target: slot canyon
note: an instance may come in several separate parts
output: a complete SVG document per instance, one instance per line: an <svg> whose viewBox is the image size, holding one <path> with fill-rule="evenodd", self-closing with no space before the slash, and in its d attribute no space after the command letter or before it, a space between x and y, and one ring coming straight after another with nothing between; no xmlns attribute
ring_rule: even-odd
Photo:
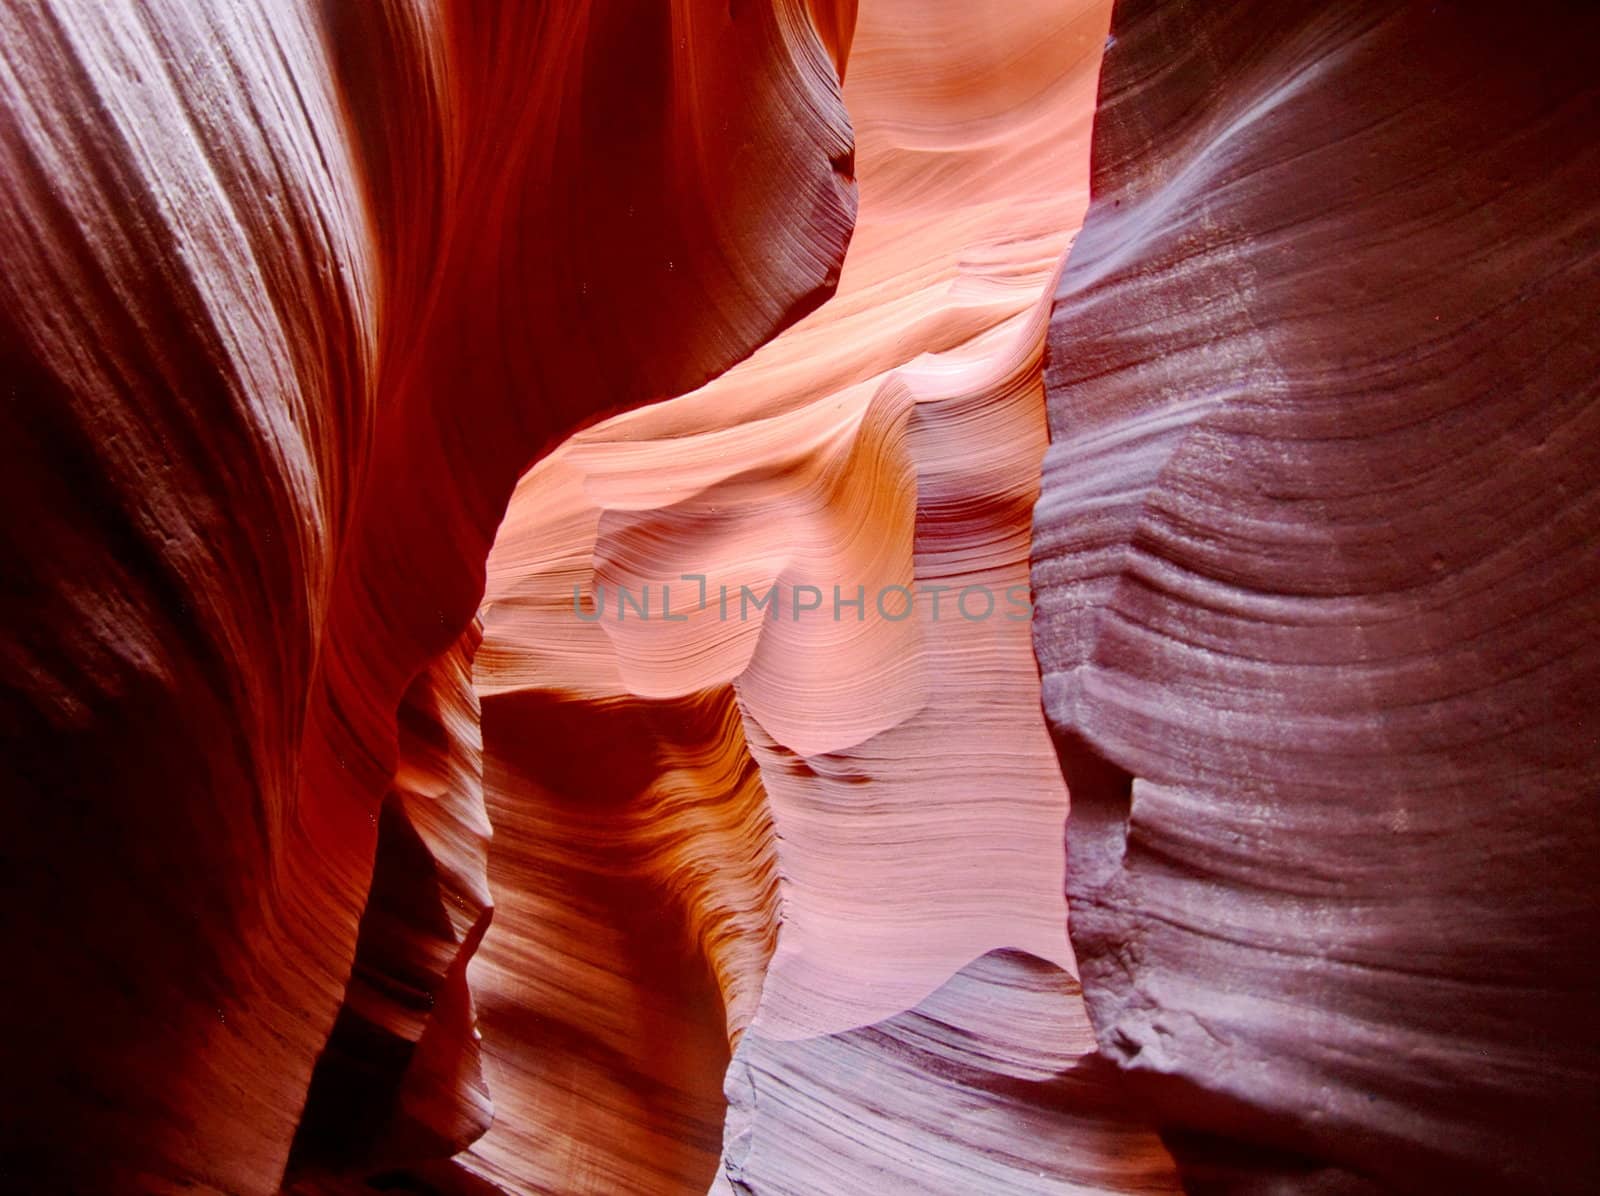
<svg viewBox="0 0 1600 1196"><path fill-rule="evenodd" d="M1593 1193L1600 1184L1600 7L1563 0L819 0L0 0L0 416L4 629L0 659L0 913L9 950L0 1072L0 1196L222 1193L240 1196L1061 1196L1068 1193Z"/></svg>

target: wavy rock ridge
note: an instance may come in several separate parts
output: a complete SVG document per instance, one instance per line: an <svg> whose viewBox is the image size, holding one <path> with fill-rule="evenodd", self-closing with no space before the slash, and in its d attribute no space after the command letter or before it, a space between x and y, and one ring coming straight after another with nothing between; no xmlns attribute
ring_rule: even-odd
<svg viewBox="0 0 1600 1196"><path fill-rule="evenodd" d="M1193 1189L1587 1191L1600 1179L1592 1122L1600 1090L1596 888L1600 571L1593 530L1600 510L1600 355L1589 332L1600 284L1594 13L1553 3L1518 10L1514 21L1476 5L1122 2L1117 5L1095 127L1094 203L1054 297L1048 378L1052 440L1035 525L1036 643L1049 718L1073 797L1067 871L1074 941L1097 1038L1178 1155Z"/></svg>
<svg viewBox="0 0 1600 1196"><path fill-rule="evenodd" d="M3 705L7 937L28 966L7 992L5 1069L19 1084L0 1119L4 1166L55 1191L276 1190L290 1156L301 1176L460 1147L487 1119L461 975L488 916L472 697L465 684L489 543L519 472L581 421L701 383L831 291L853 216L849 128L836 89L849 6L816 5L830 40L820 39L801 0L733 6L567 3L487 9L446 0L325 6L239 2L12 6L0 15L0 224L10 248L0 299L7 563Z"/></svg>
<svg viewBox="0 0 1600 1196"><path fill-rule="evenodd" d="M477 682L483 699L496 923L472 969L500 1119L464 1162L509 1191L544 1191L582 1175L599 1190L780 1192L1165 1190L1173 1185L1170 1160L1092 1066L1064 927L1062 833L1067 798L1040 719L1026 620L1007 619L1006 590L1026 589L1027 529L1044 442L1041 354L1048 284L1082 211L1090 112L1107 5L971 4L863 5L844 87L857 134L861 213L836 297L706 388L583 431L521 480L492 554ZM874 600L890 586L918 590L909 619L887 617ZM961 618L957 592L972 585L992 594L992 618ZM740 589L775 594L779 613L749 611ZM833 587L867 605L834 618ZM794 615L811 585L824 608Z"/></svg>

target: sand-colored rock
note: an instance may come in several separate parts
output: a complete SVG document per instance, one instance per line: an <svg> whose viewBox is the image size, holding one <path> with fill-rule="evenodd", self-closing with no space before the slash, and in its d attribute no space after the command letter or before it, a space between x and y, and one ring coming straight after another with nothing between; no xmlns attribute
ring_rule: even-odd
<svg viewBox="0 0 1600 1196"><path fill-rule="evenodd" d="M1065 932L1062 837L1067 797L1041 718L1027 626L1027 530L1045 438L1040 363L1050 281L1084 209L1091 103L1108 12L1106 4L977 3L862 4L843 88L856 130L860 215L836 297L736 368L699 390L581 432L521 480L491 557L477 680L483 701L496 922L469 974L482 1006L487 1071L501 1117L462 1164L513 1192L683 1191L930 1192L1170 1189L1171 1160L1117 1105L1100 1069L1074 1070L1088 1045ZM1021 949L1051 981L1035 997L1040 1008L1037 1085L1009 1095L1010 983L972 961ZM966 1003L953 1024L972 1037L963 1079L942 1083L942 1052L901 1067L895 1046L948 1000ZM877 1144L841 1152L836 1136L864 1119ZM750 1093L780 1075L794 1098L768 1107ZM1008 1154L1008 1136L1047 1133L1050 1139ZM874 1082L900 1087L900 1104L883 1107ZM751 608L771 590L776 611Z"/></svg>

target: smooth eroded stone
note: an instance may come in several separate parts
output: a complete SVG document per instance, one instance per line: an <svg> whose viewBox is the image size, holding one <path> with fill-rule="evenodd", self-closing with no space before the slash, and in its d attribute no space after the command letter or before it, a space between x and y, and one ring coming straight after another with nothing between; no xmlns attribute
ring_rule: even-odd
<svg viewBox="0 0 1600 1196"><path fill-rule="evenodd" d="M1600 627L1600 341L1600 155L1595 12L1586 6L1136 0L1116 5L1094 134L1092 207L1058 287L1049 337L1050 446L1035 524L1036 647L1049 719L1074 804L1067 836L1070 925L1096 1035L1179 1155L1195 1188L1278 1181L1313 1190L1591 1190L1600 1179L1593 1125L1600 1085L1596 974Z"/></svg>

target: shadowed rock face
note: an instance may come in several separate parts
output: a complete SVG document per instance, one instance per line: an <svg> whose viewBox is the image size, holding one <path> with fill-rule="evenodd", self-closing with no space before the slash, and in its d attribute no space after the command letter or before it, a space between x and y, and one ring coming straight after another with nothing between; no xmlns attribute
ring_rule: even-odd
<svg viewBox="0 0 1600 1196"><path fill-rule="evenodd" d="M464 967L488 920L476 700L468 679L488 544L519 472L583 420L702 383L830 293L852 222L851 135L836 91L854 6L786 0L738 4L579 2L498 6L405 0L349 4L155 2L148 4L26 4L0 11L0 347L5 646L0 659L0 813L6 938L16 969L5 990L0 1183L30 1191L276 1190L310 1089L296 1174L455 1151L487 1124Z"/></svg>
<svg viewBox="0 0 1600 1196"><path fill-rule="evenodd" d="M1047 371L1051 437L1032 553L1045 706L1074 803L1067 841L1071 932L1098 1041L1177 1151L1195 1190L1288 1182L1296 1190L1591 1190L1600 1179L1592 1121L1597 1103L1597 756L1600 752L1600 411L1594 318L1600 309L1600 174L1595 13L1589 6L1240 2L1139 2L1116 6L1095 128L1092 209L1056 292Z"/></svg>

